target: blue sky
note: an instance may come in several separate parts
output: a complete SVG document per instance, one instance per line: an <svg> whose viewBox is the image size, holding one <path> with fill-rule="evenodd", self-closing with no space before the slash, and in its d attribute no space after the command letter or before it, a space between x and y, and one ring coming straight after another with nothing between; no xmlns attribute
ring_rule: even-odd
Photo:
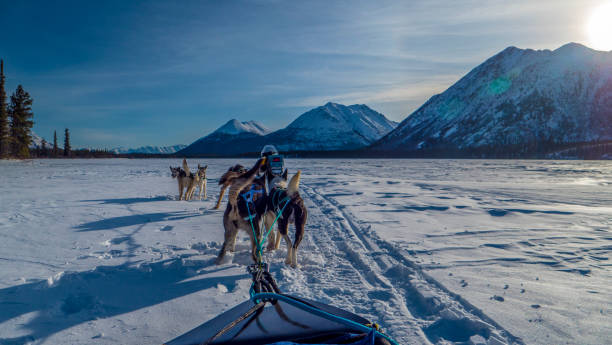
<svg viewBox="0 0 612 345"><path fill-rule="evenodd" d="M584 28L592 9L604 2L595 0L575 1L454 1L274 1L10 1L0 0L0 55L4 60L9 94L20 83L34 97L35 132L50 140L55 129L60 133L68 126L74 147L101 147L188 144L233 118L243 121L254 119L273 129L284 127L306 110L331 101L347 104L364 103L396 121L401 121L431 96L444 90L485 59L511 45L522 48L553 49L571 41L589 45Z"/></svg>

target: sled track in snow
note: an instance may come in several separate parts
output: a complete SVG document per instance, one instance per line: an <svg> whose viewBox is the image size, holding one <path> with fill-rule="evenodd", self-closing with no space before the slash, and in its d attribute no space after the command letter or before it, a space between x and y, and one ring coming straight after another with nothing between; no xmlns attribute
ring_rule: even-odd
<svg viewBox="0 0 612 345"><path fill-rule="evenodd" d="M306 234L298 257L302 270L293 270L283 266L278 272L281 290L316 299L345 308L362 315L378 323L401 344L459 343L468 342L471 338L485 340L487 344L523 344L522 340L514 336L460 296L449 291L407 258L408 253L382 240L368 227L364 227L334 199L323 194L317 188L302 184L302 194L309 210ZM284 257L283 243L276 257Z"/></svg>

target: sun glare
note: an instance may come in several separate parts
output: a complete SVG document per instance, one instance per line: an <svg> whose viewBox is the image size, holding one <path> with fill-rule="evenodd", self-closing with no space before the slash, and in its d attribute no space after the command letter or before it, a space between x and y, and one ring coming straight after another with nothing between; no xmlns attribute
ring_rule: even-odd
<svg viewBox="0 0 612 345"><path fill-rule="evenodd" d="M591 48L598 50L608 51L612 49L612 2L596 7L591 14L587 26L587 33Z"/></svg>

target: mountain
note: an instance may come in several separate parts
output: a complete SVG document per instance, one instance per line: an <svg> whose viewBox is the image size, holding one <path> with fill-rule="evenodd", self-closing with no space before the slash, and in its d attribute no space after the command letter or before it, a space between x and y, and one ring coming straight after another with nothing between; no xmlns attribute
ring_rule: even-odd
<svg viewBox="0 0 612 345"><path fill-rule="evenodd" d="M130 148L120 147L111 149L110 151L119 154L130 154L134 153L151 154L172 154L177 152L186 147L186 145L174 145L172 146L144 146L136 148Z"/></svg>
<svg viewBox="0 0 612 345"><path fill-rule="evenodd" d="M331 102L313 109L303 114L286 127L267 136L266 140L282 151L318 151L351 150L362 148L368 146L394 129L397 123L389 120L382 114L375 111L363 104L358 104L347 106Z"/></svg>
<svg viewBox="0 0 612 345"><path fill-rule="evenodd" d="M246 152L251 152L258 151L248 144L254 140L272 131L260 123L256 121L241 122L233 118L210 134L199 139L177 153L184 156L191 156L204 155L221 156L234 155Z"/></svg>
<svg viewBox="0 0 612 345"><path fill-rule="evenodd" d="M177 154L188 156L200 155L227 156L258 152L260 148L267 144L275 145L279 151L319 151L352 150L366 147L392 130L397 124L365 105L353 105L349 106L333 103L329 103L313 109L301 115L285 128L270 133L266 128L253 121L239 123L237 120L231 120L211 134L198 140ZM260 127L267 131L259 131Z"/></svg>
<svg viewBox="0 0 612 345"><path fill-rule="evenodd" d="M441 94L435 95L398 125L395 129L372 146L371 150L401 153L430 152L511 152L524 154L549 151L555 148L571 146L576 143L612 141L612 52L596 51L575 43L570 43L553 51L543 50L539 51L509 47L478 66Z"/></svg>
<svg viewBox="0 0 612 345"><path fill-rule="evenodd" d="M29 146L31 148L41 148L42 146L42 141L44 140L46 143L46 147L48 148L52 148L53 143L52 142L50 143L45 139L41 137L32 131L31 134L31 138L32 140Z"/></svg>
<svg viewBox="0 0 612 345"><path fill-rule="evenodd" d="M235 119L232 119L222 126L213 133L219 133L232 135L236 135L244 133L250 133L258 135L264 135L268 134L273 131L256 121L241 122Z"/></svg>

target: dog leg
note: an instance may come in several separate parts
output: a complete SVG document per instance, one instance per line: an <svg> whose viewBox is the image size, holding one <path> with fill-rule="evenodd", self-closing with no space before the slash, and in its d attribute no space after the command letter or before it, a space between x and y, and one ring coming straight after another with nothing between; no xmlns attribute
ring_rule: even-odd
<svg viewBox="0 0 612 345"><path fill-rule="evenodd" d="M207 191L206 193L207 182L205 178L204 181L203 181L201 189L200 194L202 193L202 189L203 189L204 195L204 199L207 199ZM201 196L200 199L201 201Z"/></svg>
<svg viewBox="0 0 612 345"><path fill-rule="evenodd" d="M275 242L274 249L277 250L280 248L281 235L278 229L276 230L276 234L275 238L276 240Z"/></svg>
<svg viewBox="0 0 612 345"><path fill-rule="evenodd" d="M291 240L288 234L288 230L289 224L287 220L279 218L278 223L278 229L280 234L283 238L285 241L287 245L287 256L285 262L285 264L289 265L293 262L291 261L293 248Z"/></svg>
<svg viewBox="0 0 612 345"><path fill-rule="evenodd" d="M267 240L268 241L267 248L268 251L272 251L276 249L275 245L277 241L276 231L272 230L271 227L273 226L274 218L275 218L273 212L268 211L264 216L264 229L262 229L266 232L270 231L270 234Z"/></svg>
<svg viewBox="0 0 612 345"><path fill-rule="evenodd" d="M298 247L303 239L304 231L305 226L307 218L307 212L304 208L303 210L300 209L295 215L295 226L296 230L295 233L295 237L293 245L291 264L292 267L295 268L299 267L297 260L297 255Z"/></svg>
<svg viewBox="0 0 612 345"><path fill-rule="evenodd" d="M232 253L235 248L235 243L238 232L238 228L234 222L230 221L229 216L229 210L226 210L223 221L225 231L224 234L224 242L222 246L221 250L216 260L217 265L221 264L226 253L229 249Z"/></svg>
<svg viewBox="0 0 612 345"><path fill-rule="evenodd" d="M214 209L219 209L221 203L227 186L224 185L221 190L220 193L217 203Z"/></svg>

